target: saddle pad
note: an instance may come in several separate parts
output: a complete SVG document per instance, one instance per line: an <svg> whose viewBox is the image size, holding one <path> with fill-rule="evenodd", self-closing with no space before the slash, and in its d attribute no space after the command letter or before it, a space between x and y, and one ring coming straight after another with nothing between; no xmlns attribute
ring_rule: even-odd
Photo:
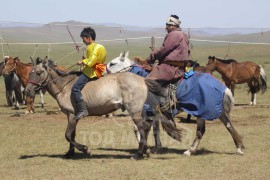
<svg viewBox="0 0 270 180"><path fill-rule="evenodd" d="M206 120L213 120L219 118L222 112L223 106L223 97L226 87L224 84L213 76L207 73L201 73L195 72L197 73L187 79L183 79L178 86L176 92L176 96L179 104L178 104L181 109L187 113L193 116Z"/></svg>
<svg viewBox="0 0 270 180"><path fill-rule="evenodd" d="M133 65L129 71L130 72L136 74L140 76L145 77L150 73L148 72L144 69L143 68L136 65Z"/></svg>

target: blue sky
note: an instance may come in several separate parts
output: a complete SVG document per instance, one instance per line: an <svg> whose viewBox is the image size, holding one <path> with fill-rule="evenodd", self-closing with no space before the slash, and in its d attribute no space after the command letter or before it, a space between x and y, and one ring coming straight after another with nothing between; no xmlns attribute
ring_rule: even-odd
<svg viewBox="0 0 270 180"><path fill-rule="evenodd" d="M207 27L226 28L270 28L270 0L183 0L123 0L0 0L1 10L0 21L39 23L62 22L72 20L88 23L113 23L136 26L140 26L163 27L168 16L172 14L177 14L182 22L180 27L189 28L203 28Z"/></svg>

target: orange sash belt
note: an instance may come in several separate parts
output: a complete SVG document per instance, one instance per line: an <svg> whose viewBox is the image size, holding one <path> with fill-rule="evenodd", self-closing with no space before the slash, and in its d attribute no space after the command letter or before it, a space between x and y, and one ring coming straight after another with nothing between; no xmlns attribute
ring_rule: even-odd
<svg viewBox="0 0 270 180"><path fill-rule="evenodd" d="M100 63L96 63L93 67L95 70L95 72L98 78L100 78L105 70L106 68L105 64Z"/></svg>

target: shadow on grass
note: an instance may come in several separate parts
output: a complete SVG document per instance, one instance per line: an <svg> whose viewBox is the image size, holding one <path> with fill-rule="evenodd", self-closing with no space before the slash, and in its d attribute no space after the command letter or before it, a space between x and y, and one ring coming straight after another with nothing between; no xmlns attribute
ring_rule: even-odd
<svg viewBox="0 0 270 180"><path fill-rule="evenodd" d="M135 154L137 151L137 149L125 149L105 148L98 148L98 150L107 151L127 152L130 155L118 155L120 154L115 155L109 154L95 154L90 157L87 155L83 153L75 153L74 157L69 158L65 158L64 154L50 154L52 155L46 154L26 155L23 155L17 159L24 160L33 158L44 157L62 159L72 160L89 159L130 159L134 153ZM150 153L153 154L174 154L183 155L183 153L187 150L185 149L166 148L164 147L157 153ZM196 156L214 154L219 154L236 155L236 153L224 152L215 152L210 150L204 149L200 149L195 152L197 153L191 156ZM172 157L157 157L157 156L153 159L172 159Z"/></svg>
<svg viewBox="0 0 270 180"><path fill-rule="evenodd" d="M73 157L69 158L67 158L63 155L65 154L54 154L48 155L50 154L45 154L27 155L23 155L17 159L19 159L22 160L34 158L43 157L53 158L60 159L74 160L87 159L130 159L131 157L131 155L120 155L102 154L95 154L90 157L87 155L83 153L75 153Z"/></svg>
<svg viewBox="0 0 270 180"><path fill-rule="evenodd" d="M182 154L187 150L185 149L179 149L163 147L164 148L162 148L156 153L151 153L154 154ZM130 154L135 154L137 151L137 149L123 149L107 148L98 148L98 150L109 151L117 151L126 152ZM197 151L195 155L199 155L216 154L229 154L227 153L221 153L212 151L205 149L201 149L197 150ZM151 151L155 148L154 147L150 147Z"/></svg>

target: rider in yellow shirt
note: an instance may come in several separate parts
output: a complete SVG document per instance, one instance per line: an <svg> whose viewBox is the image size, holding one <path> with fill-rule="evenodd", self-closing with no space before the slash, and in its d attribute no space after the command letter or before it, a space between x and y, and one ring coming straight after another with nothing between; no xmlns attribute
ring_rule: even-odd
<svg viewBox="0 0 270 180"><path fill-rule="evenodd" d="M95 43L96 35L95 30L90 27L86 27L88 28L84 28L80 35L86 46L87 44L86 58L82 59L77 62L78 65L83 65L82 73L77 80L73 86L71 90L73 92L71 92L74 98L76 107L74 107L76 114L75 119L78 120L88 115L88 111L86 107L86 105L83 99L81 91L88 81L95 80L101 77L104 73L105 67L106 67L103 63L105 62L106 58L106 51L105 47L99 44Z"/></svg>

